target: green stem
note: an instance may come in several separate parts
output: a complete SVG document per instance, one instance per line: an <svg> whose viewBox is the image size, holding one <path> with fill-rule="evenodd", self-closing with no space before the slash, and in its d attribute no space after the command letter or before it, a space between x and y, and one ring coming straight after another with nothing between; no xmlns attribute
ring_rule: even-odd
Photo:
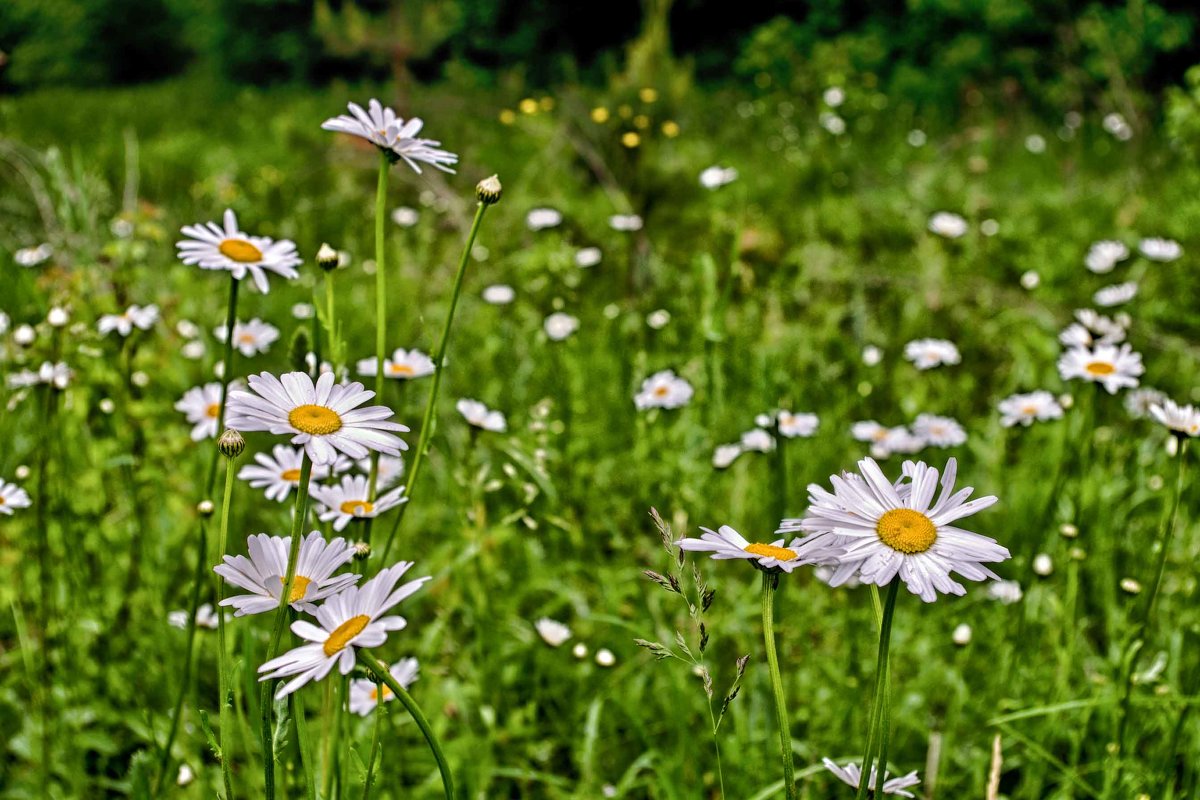
<svg viewBox="0 0 1200 800"><path fill-rule="evenodd" d="M333 797L334 776L337 772L337 766L342 756L338 747L338 741L341 731L341 722L344 706L341 689L345 682L335 681L332 688L333 695L331 732L328 738L327 758L325 764L326 771L324 777L324 797L328 799Z"/></svg>
<svg viewBox="0 0 1200 800"><path fill-rule="evenodd" d="M900 581L897 577L890 582L880 627L874 705L871 725L872 729L868 736L868 744L861 767L860 779L856 799L862 800L866 798L874 757L874 741L880 741L879 759L880 763L877 773L876 790L881 789L883 781L885 761L889 742L887 727L890 722L890 716L887 694L887 683L888 661L893 617Z"/></svg>
<svg viewBox="0 0 1200 800"><path fill-rule="evenodd" d="M784 788L788 800L797 800L798 794L795 779L789 720L786 708L786 700L777 657L773 627L773 604L774 594L778 586L778 574L764 572L762 580L762 617L765 647L774 699L779 734L781 757L784 776Z"/></svg>
<svg viewBox="0 0 1200 800"><path fill-rule="evenodd" d="M312 749L302 695L298 692L293 692L289 697L292 709L292 715L295 721L297 734L297 741L306 788L306 800L317 800L315 769Z"/></svg>
<svg viewBox="0 0 1200 800"><path fill-rule="evenodd" d="M1163 532L1160 538L1160 550L1157 561L1155 575L1145 609L1139 623L1139 632L1143 632L1153 623L1153 614L1165 572L1171 542L1176 528L1184 481L1187 440L1179 436L1179 451L1177 456L1175 490L1168 517L1164 524Z"/></svg>
<svg viewBox="0 0 1200 800"><path fill-rule="evenodd" d="M301 470L295 503L288 562L278 608L267 653L267 661L276 657L288 616L289 600L293 586L302 533L306 518L312 467L312 463L305 451L302 455ZM272 718L274 680L262 681L260 694L261 731L263 750L265 790L265 798L273 800L275 787Z"/></svg>
<svg viewBox="0 0 1200 800"><path fill-rule="evenodd" d="M369 669L391 689L393 693L405 707L424 736L432 752L440 772L447 800L453 800L454 795L451 771L436 737L422 711L410 695L395 679L384 665L368 649L361 649L357 652Z"/></svg>
<svg viewBox="0 0 1200 800"><path fill-rule="evenodd" d="M442 375L444 358L448 347L453 320L470 254L488 204L480 202L461 255L453 286L451 299L438 346L433 358L435 366L430 389L423 415L421 431L406 482L404 496L410 500L399 507L382 554L381 563L387 563L387 558L407 508L412 505L412 494L432 432L434 412Z"/></svg>
<svg viewBox="0 0 1200 800"><path fill-rule="evenodd" d="M325 274L324 282L325 286L326 314L326 339L330 359L336 372L341 368L341 351L337 333L335 297L333 270L329 270Z"/></svg>
<svg viewBox="0 0 1200 800"><path fill-rule="evenodd" d="M727 797L724 783L722 759L719 741L717 721L713 712L711 699L708 704L708 708L717 768L721 795L723 799Z"/></svg>
<svg viewBox="0 0 1200 800"><path fill-rule="evenodd" d="M387 154L381 150L377 184L375 211L376 309L376 361L375 394L377 402L382 402L383 397L385 352L387 327L386 322L386 289L385 224L387 185L387 177L390 164ZM369 500L374 501L377 488L379 451L372 451L369 475Z"/></svg>
<svg viewBox="0 0 1200 800"><path fill-rule="evenodd" d="M376 675L376 693L377 703L374 711L375 715L375 721L365 780L364 783L363 800L369 800L373 783L375 767L380 747L380 736L383 718L386 714L386 707L384 700L382 679Z"/></svg>
<svg viewBox="0 0 1200 800"><path fill-rule="evenodd" d="M233 701L230 687L229 664L226 642L226 623L221 602L224 598L224 579L218 575L216 579L215 607L218 618L219 739L222 773L225 790L225 800L233 800L232 776L230 764L234 738L229 717ZM226 551L234 476L235 458L227 458L222 512L219 530L217 556L219 561Z"/></svg>

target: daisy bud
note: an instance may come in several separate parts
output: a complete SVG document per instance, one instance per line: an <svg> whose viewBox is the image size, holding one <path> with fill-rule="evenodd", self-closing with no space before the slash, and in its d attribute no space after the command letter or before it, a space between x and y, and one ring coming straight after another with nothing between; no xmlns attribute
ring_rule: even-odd
<svg viewBox="0 0 1200 800"><path fill-rule="evenodd" d="M214 503L210 500L201 500L197 505L197 512L202 516L207 517L213 515L215 508Z"/></svg>
<svg viewBox="0 0 1200 800"><path fill-rule="evenodd" d="M329 272L337 268L339 264L339 257L338 252L325 242L320 247L316 256L318 266L324 271Z"/></svg>
<svg viewBox="0 0 1200 800"><path fill-rule="evenodd" d="M485 205L494 205L501 199L502 193L502 186L496 174L480 181L476 188L476 192L479 202Z"/></svg>
<svg viewBox="0 0 1200 800"><path fill-rule="evenodd" d="M229 459L236 459L244 452L245 446L245 441L241 434L236 430L230 428L225 430L218 439L217 445L220 452Z"/></svg>
<svg viewBox="0 0 1200 800"><path fill-rule="evenodd" d="M371 555L371 548L370 544L364 541L358 541L353 544L354 554L354 560L361 561L366 560Z"/></svg>

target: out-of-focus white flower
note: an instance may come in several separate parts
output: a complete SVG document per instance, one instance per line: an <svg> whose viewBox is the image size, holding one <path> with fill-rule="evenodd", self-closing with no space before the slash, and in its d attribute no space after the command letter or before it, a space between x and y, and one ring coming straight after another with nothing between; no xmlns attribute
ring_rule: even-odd
<svg viewBox="0 0 1200 800"><path fill-rule="evenodd" d="M1123 388L1135 388L1138 383L1138 378L1144 371L1140 354L1134 352L1128 344L1116 345L1101 344L1093 348L1077 347L1067 350L1058 360L1058 369L1061 377L1065 380L1079 379L1099 383L1112 395Z"/></svg>
<svg viewBox="0 0 1200 800"><path fill-rule="evenodd" d="M922 131L918 129L913 129L907 134L906 139L907 143L912 147L917 148L924 146L927 141L927 135Z"/></svg>
<svg viewBox="0 0 1200 800"><path fill-rule="evenodd" d="M1005 580L1001 580L990 583L987 590L988 597L1005 605L1010 605L1020 601L1023 597L1023 593L1019 583L1015 581Z"/></svg>
<svg viewBox="0 0 1200 800"><path fill-rule="evenodd" d="M1042 421L1062 418L1063 409L1050 392L1040 390L1025 394L1015 394L1001 401L998 406L1001 416L1001 424L1005 427L1011 427L1018 424L1028 427L1035 421Z"/></svg>
<svg viewBox="0 0 1200 800"><path fill-rule="evenodd" d="M641 230L643 226L643 219L639 216L635 214L618 214L610 216L608 221L611 228L616 231L623 232L633 232Z"/></svg>
<svg viewBox="0 0 1200 800"><path fill-rule="evenodd" d="M1049 576L1053 571L1054 567L1052 559L1047 553L1039 553L1034 558L1032 565L1033 571L1038 575L1044 577Z"/></svg>
<svg viewBox="0 0 1200 800"><path fill-rule="evenodd" d="M1152 406L1150 410L1152 417L1170 430L1175 433L1192 437L1200 436L1200 410L1191 405L1180 405L1169 399L1163 399L1160 403Z"/></svg>
<svg viewBox="0 0 1200 800"><path fill-rule="evenodd" d="M1027 290L1031 291L1040 285L1040 276L1038 272L1034 270L1028 270L1021 275L1020 282L1021 286Z"/></svg>
<svg viewBox="0 0 1200 800"><path fill-rule="evenodd" d="M152 304L144 307L132 305L122 314L103 315L98 321L97 328L100 334L104 335L114 331L123 337L129 336L135 327L141 330L149 330L157 320L159 316L159 311L157 305Z"/></svg>
<svg viewBox="0 0 1200 800"><path fill-rule="evenodd" d="M822 98L825 104L833 108L841 107L845 100L845 92L841 87L833 86L826 89L823 93Z"/></svg>
<svg viewBox="0 0 1200 800"><path fill-rule="evenodd" d="M607 668L614 666L616 662L615 655L608 648L602 648L595 653L595 661L599 666Z"/></svg>
<svg viewBox="0 0 1200 800"><path fill-rule="evenodd" d="M863 349L861 354L864 365L871 367L878 365L882 359L883 354L881 349L874 345L866 345Z"/></svg>
<svg viewBox="0 0 1200 800"><path fill-rule="evenodd" d="M233 335L234 348L238 350L242 356L249 358L261 353L266 353L271 344L279 339L279 329L257 317L247 322L235 321ZM222 325L214 329L214 334L218 341L225 342L226 328Z"/></svg>
<svg viewBox="0 0 1200 800"><path fill-rule="evenodd" d="M825 111L820 114L818 118L818 122L826 131L835 136L840 136L846 132L846 124L844 119L838 115L829 111Z"/></svg>
<svg viewBox="0 0 1200 800"><path fill-rule="evenodd" d="M419 220L419 212L415 209L406 206L402 206L393 210L391 214L392 221L398 226L407 228L415 226Z"/></svg>
<svg viewBox="0 0 1200 800"><path fill-rule="evenodd" d="M740 441L743 451L768 452L774 449L775 445L775 440L767 431L760 428L756 428L742 434Z"/></svg>
<svg viewBox="0 0 1200 800"><path fill-rule="evenodd" d="M511 286L504 284L497 284L486 287L482 293L482 298L487 302L494 305L505 305L511 303L515 298L515 290Z"/></svg>
<svg viewBox="0 0 1200 800"><path fill-rule="evenodd" d="M666 327L669 323L671 319L671 313L665 309L657 309L646 316L646 323L651 329L660 330Z"/></svg>
<svg viewBox="0 0 1200 800"><path fill-rule="evenodd" d="M1136 296L1139 285L1135 282L1126 282L1105 287L1097 291L1092 298L1095 304L1102 307L1110 307L1126 303Z"/></svg>
<svg viewBox="0 0 1200 800"><path fill-rule="evenodd" d="M14 254L14 259L18 265L28 268L36 266L50 259L52 255L52 250L48 244L43 243L36 246L19 249Z"/></svg>
<svg viewBox="0 0 1200 800"><path fill-rule="evenodd" d="M465 398L457 402L456 407L459 412L470 425L493 432L503 432L507 430L506 418L502 412L488 409L486 405L479 401Z"/></svg>
<svg viewBox="0 0 1200 800"><path fill-rule="evenodd" d="M1132 390L1126 394L1124 403L1127 411L1135 419L1151 418L1152 414L1151 410L1155 405L1160 405L1167 399L1167 395L1159 390L1147 387L1143 387Z"/></svg>
<svg viewBox="0 0 1200 800"><path fill-rule="evenodd" d="M1143 239L1138 243L1138 251L1146 258L1153 261L1166 262L1177 260L1182 254L1182 248L1178 242L1170 239L1153 237Z"/></svg>
<svg viewBox="0 0 1200 800"><path fill-rule="evenodd" d="M1128 247L1124 243L1114 240L1104 240L1095 242L1091 245L1085 258L1085 265L1088 270L1097 274L1104 274L1112 271L1117 263L1128 258L1130 254Z"/></svg>
<svg viewBox="0 0 1200 800"><path fill-rule="evenodd" d="M716 447L712 459L713 466L717 469L726 469L742 454L742 448L740 444L724 444Z"/></svg>
<svg viewBox="0 0 1200 800"><path fill-rule="evenodd" d="M579 327L579 319L564 312L555 312L544 320L543 327L548 337L553 341L563 341L572 335Z"/></svg>
<svg viewBox="0 0 1200 800"><path fill-rule="evenodd" d="M917 417L912 426L912 430L914 435L924 440L929 444L938 447L951 447L958 446L966 442L967 434L960 424L953 418L928 414L922 414Z"/></svg>
<svg viewBox="0 0 1200 800"><path fill-rule="evenodd" d="M963 623L956 626L952 633L952 640L956 646L965 646L971 642L972 638L972 630L969 624Z"/></svg>
<svg viewBox="0 0 1200 800"><path fill-rule="evenodd" d="M572 632L567 625L547 617L542 617L534 622L534 627L541 638L552 647L559 647L572 637Z"/></svg>
<svg viewBox="0 0 1200 800"><path fill-rule="evenodd" d="M538 231L555 227L561 224L563 218L560 212L551 208L536 208L529 211L526 217L526 226L532 231Z"/></svg>
<svg viewBox="0 0 1200 800"><path fill-rule="evenodd" d="M789 438L812 436L817 430L819 423L818 415L811 413L794 413L784 410L780 410L776 419L777 428L780 435Z"/></svg>
<svg viewBox="0 0 1200 800"><path fill-rule="evenodd" d="M1045 153L1046 148L1046 141L1044 137L1038 134L1031 134L1025 138L1025 147L1030 153L1037 154Z"/></svg>
<svg viewBox="0 0 1200 800"><path fill-rule="evenodd" d="M601 250L597 247L585 247L577 251L574 258L576 265L581 268L589 268L595 266L600 263L602 256Z"/></svg>
<svg viewBox="0 0 1200 800"><path fill-rule="evenodd" d="M717 189L735 181L738 177L738 172L735 168L729 167L723 167L714 165L707 168L700 173L699 180L701 185L705 188L711 190Z"/></svg>
<svg viewBox="0 0 1200 800"><path fill-rule="evenodd" d="M960 215L955 213L942 211L934 213L930 218L927 226L929 231L945 238L956 239L965 235L968 230L968 222Z"/></svg>
<svg viewBox="0 0 1200 800"><path fill-rule="evenodd" d="M643 382L640 390L634 398L635 405L640 410L655 408L672 409L682 407L690 401L694 390L688 381L678 376L671 370L663 370L652 375Z"/></svg>
<svg viewBox="0 0 1200 800"><path fill-rule="evenodd" d="M961 363L961 356L956 346L948 340L927 338L910 341L905 345L904 354L905 358L913 363L916 368L923 370L929 369L942 365L955 365Z"/></svg>
<svg viewBox="0 0 1200 800"><path fill-rule="evenodd" d="M47 315L47 323L53 327L63 327L70 321L70 316L67 310L62 307L55 306L50 309Z"/></svg>

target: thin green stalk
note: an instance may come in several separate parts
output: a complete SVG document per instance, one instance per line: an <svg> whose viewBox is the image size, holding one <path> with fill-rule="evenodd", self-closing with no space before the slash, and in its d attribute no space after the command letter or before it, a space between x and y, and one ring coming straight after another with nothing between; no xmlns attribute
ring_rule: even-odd
<svg viewBox="0 0 1200 800"><path fill-rule="evenodd" d="M329 356L336 372L341 368L341 349L337 331L334 276L334 270L327 270L324 277L326 310L326 338Z"/></svg>
<svg viewBox="0 0 1200 800"><path fill-rule="evenodd" d="M384 370L386 339L386 271L385 248L385 222L387 187L387 179L390 162L387 153L381 150L377 184L375 211L376 315L376 361L375 394L377 402L382 402L384 382ZM372 451L369 475L369 500L374 501L377 488L379 451Z"/></svg>
<svg viewBox="0 0 1200 800"><path fill-rule="evenodd" d="M882 788L884 767L889 741L888 732L885 728L890 724L890 716L887 694L887 672L893 616L900 582L898 578L893 578L889 585L888 593L884 606L880 629L872 729L868 736L868 745L862 761L859 785L855 800L865 800L871 775L873 761L875 756L873 743L877 738L880 743L880 765L877 773L876 788ZM879 730L874 730L877 724Z"/></svg>
<svg viewBox="0 0 1200 800"><path fill-rule="evenodd" d="M339 772L337 786L337 794L338 800L347 800L350 793L350 755L348 751L339 753ZM342 712L341 716L342 734L344 741L348 743L352 741L352 736L350 728L351 720L351 713L349 709L350 687L350 676L345 676L342 680Z"/></svg>
<svg viewBox="0 0 1200 800"><path fill-rule="evenodd" d="M357 652L370 670L388 686L410 714L428 743L439 768L447 800L453 800L454 796L452 773L437 738L420 708L406 690L400 685L381 662L368 649L361 649Z"/></svg>
<svg viewBox="0 0 1200 800"><path fill-rule="evenodd" d="M384 685L382 680L377 674L375 683L376 687L376 693L375 722L364 784L363 800L369 800L373 783L375 767L380 747L380 736L383 718L386 714L383 691Z"/></svg>
<svg viewBox="0 0 1200 800"><path fill-rule="evenodd" d="M710 722L716 760L719 783L721 794L721 799L727 797L725 787L723 772L723 767L718 734L718 725L712 707L711 699L707 704L710 718Z"/></svg>
<svg viewBox="0 0 1200 800"><path fill-rule="evenodd" d="M407 508L412 505L411 498L432 432L434 411L440 386L444 359L448 347L454 316L471 251L488 203L478 202L476 213L460 258L453 286L450 303L437 349L433 357L435 367L432 377L431 386L424 411L418 444L413 455L404 494L410 500L399 507L383 551L381 562L385 564Z"/></svg>
<svg viewBox="0 0 1200 800"><path fill-rule="evenodd" d="M326 740L328 744L324 778L323 795L328 800L333 797L334 777L337 772L337 766L342 757L338 746L342 725L342 717L344 713L344 700L341 696L341 688L344 682L332 681L332 717L331 732Z"/></svg>
<svg viewBox="0 0 1200 800"><path fill-rule="evenodd" d="M301 692L294 692L288 696L291 703L292 715L296 725L297 741L305 783L307 800L317 800L314 758L302 696Z"/></svg>
<svg viewBox="0 0 1200 800"><path fill-rule="evenodd" d="M267 653L267 661L276 657L288 616L289 600L293 587L298 556L306 517L312 468L312 463L305 451L302 455L301 470L295 503L288 562L278 608ZM273 680L264 680L260 692L261 731L264 763L265 797L273 800L275 793L273 734L271 722L273 702Z"/></svg>
<svg viewBox="0 0 1200 800"><path fill-rule="evenodd" d="M778 727L786 797L790 800L795 800L799 797L795 779L795 774L789 722L786 706L786 700L777 657L773 627L773 601L779 578L777 573L764 572L762 580L762 619L766 654L774 699Z"/></svg>
<svg viewBox="0 0 1200 800"><path fill-rule="evenodd" d="M224 598L224 579L218 575L216 579L216 609L218 617L219 738L221 766L226 800L234 800L230 760L231 761L234 737L229 716L233 700L230 687L229 664L226 642L226 622L221 603ZM235 457L227 458L222 514L219 531L217 557L221 558L226 552L234 475Z"/></svg>

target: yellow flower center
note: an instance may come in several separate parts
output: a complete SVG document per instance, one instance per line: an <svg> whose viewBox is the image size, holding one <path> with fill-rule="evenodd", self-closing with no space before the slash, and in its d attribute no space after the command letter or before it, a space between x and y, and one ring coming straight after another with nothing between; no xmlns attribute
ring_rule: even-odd
<svg viewBox="0 0 1200 800"><path fill-rule="evenodd" d="M283 471L280 476L282 480L294 483L298 483L301 474L301 470L297 468L294 468Z"/></svg>
<svg viewBox="0 0 1200 800"><path fill-rule="evenodd" d="M206 416L210 418L218 418L220 411L220 406L216 403L208 405L205 411Z"/></svg>
<svg viewBox="0 0 1200 800"><path fill-rule="evenodd" d="M357 516L360 510L364 513L368 514L373 512L374 508L372 502L357 500L346 501L341 504L340 509L342 513L353 516Z"/></svg>
<svg viewBox="0 0 1200 800"><path fill-rule="evenodd" d="M914 510L901 508L887 511L880 518L876 526L877 533L881 541L896 551L908 554L920 553L929 550L937 540L937 529L933 522L925 515Z"/></svg>
<svg viewBox="0 0 1200 800"><path fill-rule="evenodd" d="M307 404L296 407L288 414L288 422L299 431L313 435L327 435L337 432L342 426L342 419L337 413L326 407L311 404Z"/></svg>
<svg viewBox="0 0 1200 800"><path fill-rule="evenodd" d="M772 558L783 561L794 559L797 555L795 551L785 548L759 543L751 543L744 548L744 551L758 556Z"/></svg>
<svg viewBox="0 0 1200 800"><path fill-rule="evenodd" d="M323 650L326 656L333 656L345 648L349 642L363 631L370 621L370 616L361 614L351 618L332 631L323 646Z"/></svg>
<svg viewBox="0 0 1200 800"><path fill-rule="evenodd" d="M412 367L406 364L393 363L388 366L390 374L397 375L406 375L410 376L414 374L414 371Z"/></svg>
<svg viewBox="0 0 1200 800"><path fill-rule="evenodd" d="M6 501L6 499L2 496L0 496L0 505L4 505Z"/></svg>
<svg viewBox="0 0 1200 800"><path fill-rule="evenodd" d="M1021 410L1024 415L1029 416L1035 416L1038 410L1036 406L1032 405L1025 405Z"/></svg>
<svg viewBox="0 0 1200 800"><path fill-rule="evenodd" d="M658 397L662 397L666 396L669 392L669 388L666 386L659 386L653 390L653 394Z"/></svg>
<svg viewBox="0 0 1200 800"><path fill-rule="evenodd" d="M392 690L385 684L382 689L382 695L384 700L386 700L392 696ZM377 687L373 687L370 694L371 700L377 703L379 702L379 693Z"/></svg>
<svg viewBox="0 0 1200 800"><path fill-rule="evenodd" d="M297 574L293 579L293 583L291 591L289 595L288 602L293 603L301 601L305 597L307 588L311 582L311 579ZM286 577L280 577L281 584L286 586Z"/></svg>
<svg viewBox="0 0 1200 800"><path fill-rule="evenodd" d="M255 263L262 260L264 254L257 247L248 241L237 239L225 239L218 245L218 249L221 254L234 261L241 263Z"/></svg>
<svg viewBox="0 0 1200 800"><path fill-rule="evenodd" d="M1097 361L1086 364L1085 370L1092 375L1103 376L1113 374L1116 370L1115 366L1108 362Z"/></svg>
<svg viewBox="0 0 1200 800"><path fill-rule="evenodd" d="M256 342L256 338L253 334L249 333L243 333L238 337L238 341L243 344L253 344Z"/></svg>

